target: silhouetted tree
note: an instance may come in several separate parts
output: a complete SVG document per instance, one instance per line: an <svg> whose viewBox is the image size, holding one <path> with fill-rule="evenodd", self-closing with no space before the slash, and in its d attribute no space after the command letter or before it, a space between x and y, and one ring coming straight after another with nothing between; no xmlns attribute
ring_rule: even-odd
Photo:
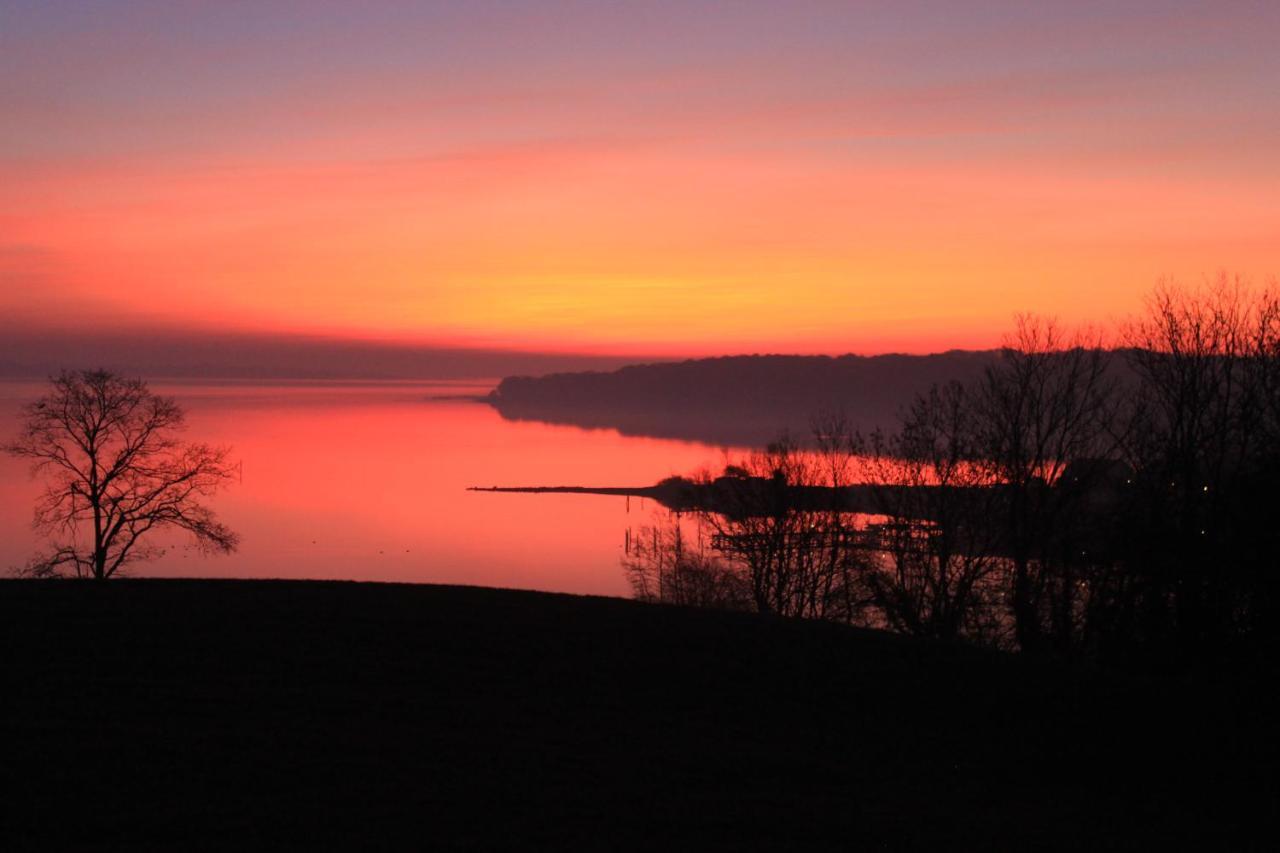
<svg viewBox="0 0 1280 853"><path fill-rule="evenodd" d="M671 513L642 528L631 541L623 566L637 600L722 609L743 610L751 608L753 603L748 583L741 573L708 548L701 529L703 522L698 516L688 519L680 514ZM686 530L686 523L698 529L691 536Z"/></svg>
<svg viewBox="0 0 1280 853"><path fill-rule="evenodd" d="M34 526L52 540L52 551L33 560L27 569L38 576L71 573L78 577L109 578L131 563L158 555L159 550L148 543L149 534L167 528L187 531L201 549L212 552L231 552L239 540L200 500L214 493L234 476L225 449L178 441L177 435L184 426L184 413L172 399L152 393L144 382L101 371L64 372L53 380L49 393L25 407L21 434L4 448L11 454L31 461L33 473L49 481L36 506Z"/></svg>
<svg viewBox="0 0 1280 853"><path fill-rule="evenodd" d="M703 477L690 504L710 531L714 564L684 558L704 585L711 564L737 573L760 612L844 621L919 635L1009 644L1025 651L1117 658L1131 653L1212 657L1245 641L1259 650L1276 641L1280 615L1280 528L1272 518L1280 481L1280 289L1257 291L1225 277L1197 290L1160 286L1144 314L1123 327L1124 349L1106 350L1097 333L1065 334L1054 321L1023 318L997 361L976 381L934 387L903 411L897 431L854 440L843 418L816 418L811 446L784 438L726 467L722 477ZM677 529L665 547L679 556L683 544Z"/></svg>
<svg viewBox="0 0 1280 853"><path fill-rule="evenodd" d="M827 419L815 429L817 449L807 448L785 435L762 450L754 452L726 468L724 476L703 484L717 490L722 511L701 513L704 522L713 532L713 547L745 573L758 611L775 615L848 620L854 601L850 586L856 574L855 563L861 557L855 546L850 514L841 509L836 497L847 484L848 461L853 455L850 432L841 419Z"/></svg>
<svg viewBox="0 0 1280 853"><path fill-rule="evenodd" d="M1125 328L1128 360L1138 380L1127 410L1124 452L1136 472L1134 495L1127 512L1127 565L1136 583L1133 628L1148 642L1171 638L1183 652L1197 652L1260 624L1273 625L1277 534L1271 513L1280 479L1277 438L1277 324L1280 311L1275 290L1259 293L1225 276L1195 291L1164 284L1151 298L1146 314Z"/></svg>
<svg viewBox="0 0 1280 853"><path fill-rule="evenodd" d="M1005 550L1011 560L1010 599L1018 645L1026 651L1041 649L1051 634L1062 644L1068 641L1074 617L1078 584L1071 562L1054 559L1066 553L1064 538L1080 497L1088 492L1088 483L1078 483L1074 489L1052 489L1073 461L1105 457L1111 454L1114 393L1107 369L1108 358L1099 336L1066 335L1054 321L1021 316L1014 336L1004 349L999 363L987 369L973 391L977 440L976 457L989 467L990 479L1003 495L997 520Z"/></svg>
<svg viewBox="0 0 1280 853"><path fill-rule="evenodd" d="M999 527L991 521L997 513L997 497L978 452L978 435L969 392L959 383L951 383L923 393L904 414L901 429L893 434L874 433L868 441L867 481L872 484L876 510L887 519L868 528L868 544L874 544L881 558L870 562L863 578L875 607L889 628L919 636L998 642L1000 634L1000 588Z"/></svg>

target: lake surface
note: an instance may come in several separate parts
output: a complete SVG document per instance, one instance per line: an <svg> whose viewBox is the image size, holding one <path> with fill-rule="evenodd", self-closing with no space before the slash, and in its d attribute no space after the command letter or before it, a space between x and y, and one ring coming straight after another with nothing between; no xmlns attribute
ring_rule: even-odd
<svg viewBox="0 0 1280 853"><path fill-rule="evenodd" d="M623 436L613 431L507 421L485 404L432 397L484 392L492 385L480 383L171 383L153 382L154 391L175 397L188 413L188 439L231 446L242 465L242 480L210 501L222 519L243 536L237 554L205 558L178 539L161 559L132 566L132 575L256 578L311 578L468 584L622 596L630 593L619 564L627 528L649 523L662 509L649 502L619 497L471 493L467 485L650 485L665 477L723 463L721 449L696 443ZM40 487L22 461L0 455L0 571L23 564L41 543L30 527L33 501ZM43 393L43 383L0 382L0 441L15 435L21 404Z"/></svg>

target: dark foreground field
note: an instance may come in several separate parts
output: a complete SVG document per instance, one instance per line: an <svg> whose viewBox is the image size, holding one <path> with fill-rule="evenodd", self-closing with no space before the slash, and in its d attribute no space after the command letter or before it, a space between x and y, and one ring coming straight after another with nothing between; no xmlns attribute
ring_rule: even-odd
<svg viewBox="0 0 1280 853"><path fill-rule="evenodd" d="M575 597L467 588L327 583L126 581L104 584L0 582L2 780L0 850L81 846L177 850L271 844L338 849L397 845L409 848L894 849L1146 849L1202 843L1209 849L1269 848L1276 799L1272 709L1258 680L1231 676L1176 682L1087 674L956 648L825 626Z"/></svg>

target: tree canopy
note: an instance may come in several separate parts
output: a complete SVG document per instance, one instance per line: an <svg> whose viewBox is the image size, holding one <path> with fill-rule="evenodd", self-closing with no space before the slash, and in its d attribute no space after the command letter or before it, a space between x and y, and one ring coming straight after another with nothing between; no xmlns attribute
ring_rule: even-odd
<svg viewBox="0 0 1280 853"><path fill-rule="evenodd" d="M4 448L9 454L30 460L33 474L47 481L35 507L34 527L49 539L52 549L32 559L27 572L37 575L70 575L106 580L130 564L159 556L163 549L153 543L151 534L166 528L186 531L202 551L227 553L237 548L238 538L202 501L230 482L235 470L228 460L229 448L181 441L185 414L173 399L153 393L143 380L126 378L105 370L65 371L52 380L47 394L25 406L20 435Z"/></svg>

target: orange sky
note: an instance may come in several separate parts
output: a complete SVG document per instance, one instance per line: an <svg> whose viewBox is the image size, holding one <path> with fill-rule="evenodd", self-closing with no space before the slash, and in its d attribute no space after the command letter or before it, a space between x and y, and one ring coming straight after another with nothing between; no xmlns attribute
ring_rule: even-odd
<svg viewBox="0 0 1280 853"><path fill-rule="evenodd" d="M68 328L128 325L317 334L437 344L607 353L700 354L734 351L918 351L995 345L1018 310L1102 323L1132 311L1161 276L1193 282L1224 269L1261 281L1280 271L1280 64L1274 49L1280 18L1267 4L1132 4L1090 14L1075 4L1019 12L1021 4L974 4L973 15L946 19L947 4L798 4L783 18L773 4L746 4L731 20L705 4L637 4L637 10L562 2L535 13L483 2L467 10L389 2L358 15L349 4L272 4L239 17L185 4L94 4L0 11L0 115L0 309L11 322Z"/></svg>

